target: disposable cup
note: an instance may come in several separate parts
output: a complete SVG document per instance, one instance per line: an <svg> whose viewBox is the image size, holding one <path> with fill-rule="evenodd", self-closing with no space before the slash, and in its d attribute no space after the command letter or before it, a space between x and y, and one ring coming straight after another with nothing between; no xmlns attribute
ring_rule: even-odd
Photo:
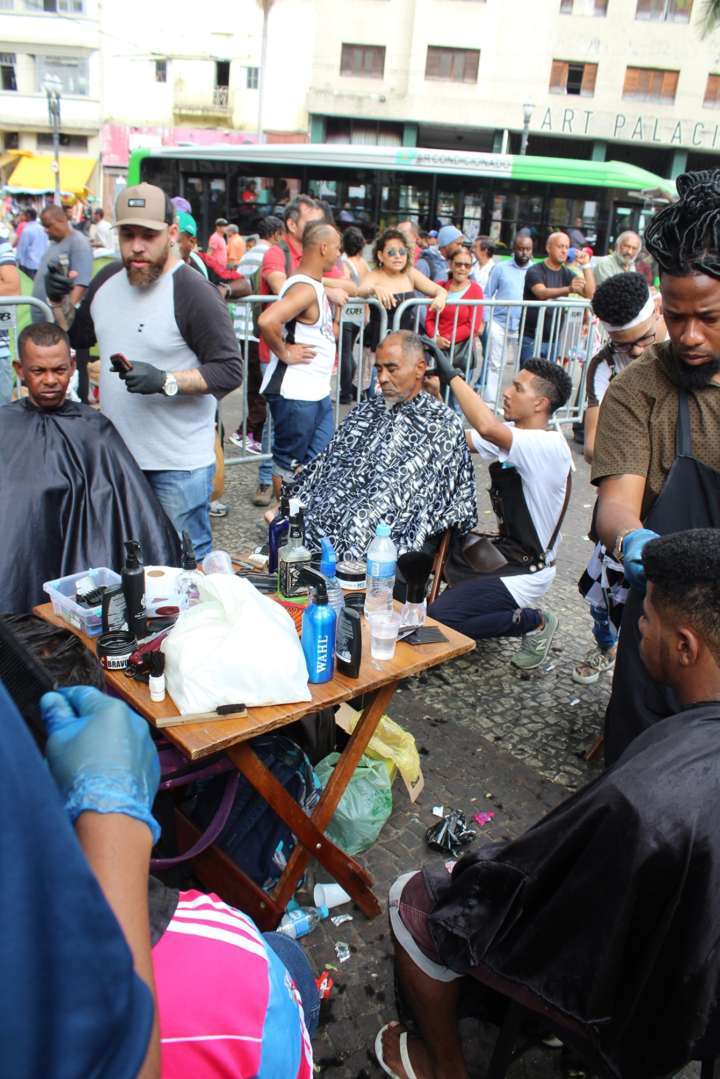
<svg viewBox="0 0 720 1079"><path fill-rule="evenodd" d="M202 565L205 574L221 573L233 575L233 570L232 561L230 556L226 551L220 550L212 550L204 559Z"/></svg>
<svg viewBox="0 0 720 1079"><path fill-rule="evenodd" d="M327 883L317 883L314 888L313 896L315 907L325 906L329 909L351 902L351 896L338 884L334 882Z"/></svg>
<svg viewBox="0 0 720 1079"><path fill-rule="evenodd" d="M381 661L391 660L394 656L398 632L401 620L400 613L393 611L383 611L370 614L368 620L370 625L371 643L371 655L373 659Z"/></svg>

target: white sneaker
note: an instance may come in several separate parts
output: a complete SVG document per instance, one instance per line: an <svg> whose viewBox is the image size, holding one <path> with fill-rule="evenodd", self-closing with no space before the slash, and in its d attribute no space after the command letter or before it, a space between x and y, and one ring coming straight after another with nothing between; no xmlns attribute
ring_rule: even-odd
<svg viewBox="0 0 720 1079"><path fill-rule="evenodd" d="M616 646L611 649L603 650L598 645L589 650L584 658L575 665L572 675L573 681L578 684L585 685L596 684L602 674L613 670L616 656Z"/></svg>

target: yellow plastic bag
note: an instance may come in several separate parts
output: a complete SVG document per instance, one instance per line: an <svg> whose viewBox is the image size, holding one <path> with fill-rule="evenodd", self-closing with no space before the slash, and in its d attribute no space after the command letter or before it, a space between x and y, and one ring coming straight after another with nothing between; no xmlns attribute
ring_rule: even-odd
<svg viewBox="0 0 720 1079"><path fill-rule="evenodd" d="M370 757L383 760L388 767L392 781L395 769L400 773L412 802L416 801L424 787L424 779L421 768L419 755L413 735L406 731L387 715L383 715L365 752ZM344 702L335 714L336 723L348 734L352 734L361 714Z"/></svg>

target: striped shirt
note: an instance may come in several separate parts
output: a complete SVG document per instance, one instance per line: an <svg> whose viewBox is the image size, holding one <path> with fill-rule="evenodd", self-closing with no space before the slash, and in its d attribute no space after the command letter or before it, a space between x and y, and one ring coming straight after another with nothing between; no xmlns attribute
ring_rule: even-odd
<svg viewBox="0 0 720 1079"><path fill-rule="evenodd" d="M312 1050L304 1021L300 996L282 962L268 946L250 918L212 894L191 891L181 892L172 917L152 952L158 1005L163 1079L215 1079L219 1076L234 1076L240 1079L313 1079Z"/></svg>

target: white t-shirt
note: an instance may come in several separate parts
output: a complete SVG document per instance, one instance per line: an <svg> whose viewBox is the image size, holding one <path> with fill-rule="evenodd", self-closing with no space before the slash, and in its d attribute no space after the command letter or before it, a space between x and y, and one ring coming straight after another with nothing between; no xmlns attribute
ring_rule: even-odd
<svg viewBox="0 0 720 1079"><path fill-rule="evenodd" d="M561 513L565 497L567 478L571 463L571 453L565 437L557 431L516 429L512 427L513 444L507 452L485 440L476 431L471 431L473 445L481 457L488 462L498 461L515 467L521 478L523 491L530 516L543 549L547 547ZM537 572L500 578L520 608L535 607L552 583L556 571L554 563ZM551 553L554 562L560 537L558 537Z"/></svg>
<svg viewBox="0 0 720 1079"><path fill-rule="evenodd" d="M309 364L286 364L272 353L260 390L260 394L279 393L283 398L307 401L320 401L329 395L331 378L336 356L336 344L331 307L321 282L305 275L297 273L287 278L277 297L282 298L290 288L299 283L310 284L314 289L319 310L319 319L310 325L295 319L285 325L283 335L286 342L306 345L314 349L315 354Z"/></svg>

